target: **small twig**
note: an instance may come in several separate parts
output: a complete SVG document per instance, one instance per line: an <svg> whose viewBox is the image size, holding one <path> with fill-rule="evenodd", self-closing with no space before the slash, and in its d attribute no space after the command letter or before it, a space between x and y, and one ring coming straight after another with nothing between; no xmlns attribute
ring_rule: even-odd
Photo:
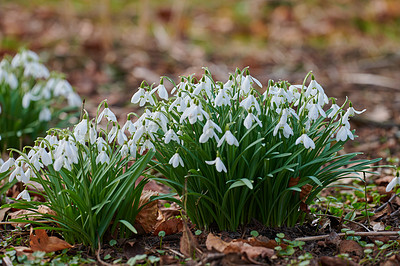
<svg viewBox="0 0 400 266"><path fill-rule="evenodd" d="M23 222L17 221L19 222L0 222L0 225L6 225L21 224L30 224L31 222ZM50 221L44 220L46 221L32 221L32 222L41 223L51 223L54 221Z"/></svg>
<svg viewBox="0 0 400 266"><path fill-rule="evenodd" d="M167 248L167 250L182 258L185 258L185 256L181 253L170 248Z"/></svg>
<svg viewBox="0 0 400 266"><path fill-rule="evenodd" d="M393 194L390 199L375 210L374 209L374 213L376 213L382 210L398 196L400 196L400 193L396 193L398 194Z"/></svg>
<svg viewBox="0 0 400 266"><path fill-rule="evenodd" d="M358 222L343 218L341 220L356 224L364 228L365 230L369 231L371 230L364 225ZM317 216L324 216L334 218L339 218L335 216L334 215L324 214L323 214L314 214Z"/></svg>
<svg viewBox="0 0 400 266"><path fill-rule="evenodd" d="M109 266L114 265L109 263L108 263L102 260L100 256L101 247L100 238L99 236L98 238L98 249L96 253L97 253L96 255L98 262L102 265Z"/></svg>
<svg viewBox="0 0 400 266"><path fill-rule="evenodd" d="M381 232L356 232L352 234L340 233L337 235L340 237L348 235L349 236L399 236L399 232L397 231L383 231ZM319 235L321 236L317 236L303 237L297 238L294 240L301 241L309 241L322 240L327 238L331 235Z"/></svg>

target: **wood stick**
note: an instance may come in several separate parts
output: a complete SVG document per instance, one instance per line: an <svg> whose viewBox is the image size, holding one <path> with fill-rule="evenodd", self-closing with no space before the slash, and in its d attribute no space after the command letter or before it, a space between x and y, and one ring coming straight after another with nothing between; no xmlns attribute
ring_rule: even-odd
<svg viewBox="0 0 400 266"><path fill-rule="evenodd" d="M349 236L400 236L400 231L384 231L380 232L356 232L351 234L341 233L338 234L340 237L348 235ZM295 240L300 241L309 241L322 240L327 238L331 235L321 235L319 236L313 236L296 238Z"/></svg>

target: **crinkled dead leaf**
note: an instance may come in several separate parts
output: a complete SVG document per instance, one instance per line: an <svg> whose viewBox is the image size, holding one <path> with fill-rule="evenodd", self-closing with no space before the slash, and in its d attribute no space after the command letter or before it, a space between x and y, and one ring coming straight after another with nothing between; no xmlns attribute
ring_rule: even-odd
<svg viewBox="0 0 400 266"><path fill-rule="evenodd" d="M355 256L358 258L359 258L363 257L364 253L363 249L356 241L352 240L342 240L339 245L339 253L342 254L348 254L352 257Z"/></svg>
<svg viewBox="0 0 400 266"><path fill-rule="evenodd" d="M183 223L183 232L182 236L180 240L180 252L186 256L187 257L194 258L199 257L200 253L199 255L198 249L199 251L199 246L197 241L193 234L191 232L189 228L186 223Z"/></svg>
<svg viewBox="0 0 400 266"><path fill-rule="evenodd" d="M225 248L229 245L228 243L224 241L220 238L216 236L211 233L209 233L206 240L206 246L208 250L213 250L213 249L219 252L223 253Z"/></svg>
<svg viewBox="0 0 400 266"><path fill-rule="evenodd" d="M144 233L149 233L153 231L155 226L157 222L157 219L159 215L159 209L157 204L157 200L150 203L143 207L136 217L135 223L135 227L139 227L143 229ZM144 190L141 195L139 203L139 207L144 205L145 204L150 201L150 197L159 195L159 193L154 191L148 190Z"/></svg>
<svg viewBox="0 0 400 266"><path fill-rule="evenodd" d="M70 244L63 240L53 236L49 237L44 229L38 229L36 230L35 231L36 235L33 234L33 230L31 230L30 239L30 246L33 252L34 251L43 251L47 253L49 252L53 252L73 247Z"/></svg>
<svg viewBox="0 0 400 266"><path fill-rule="evenodd" d="M157 234L161 231L164 231L166 235L170 235L178 233L183 231L183 222L181 218L172 217L166 220L164 216L161 221L160 221L156 224L155 229L153 235L159 235Z"/></svg>

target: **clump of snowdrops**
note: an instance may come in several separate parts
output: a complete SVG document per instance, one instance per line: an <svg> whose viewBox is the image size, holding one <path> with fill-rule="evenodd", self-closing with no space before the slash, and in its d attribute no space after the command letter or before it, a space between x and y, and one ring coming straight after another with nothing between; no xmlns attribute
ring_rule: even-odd
<svg viewBox="0 0 400 266"><path fill-rule="evenodd" d="M159 85L155 87L144 82L133 96L131 101L145 107L145 111L130 129L133 134L132 142L139 149L148 149L156 151L153 166L166 177L157 180L170 186L180 195L187 214L193 223L202 228L216 224L220 230L235 230L240 226L249 222L254 218L268 226L292 226L303 220L308 205L320 191L339 179L350 177L353 173L365 171L377 160L352 160L358 153L338 155L346 141L354 139L354 130L351 130L349 121L351 117L364 111L356 111L351 102L346 100L340 107L333 98L329 99L321 86L310 72L306 77L302 85L292 85L286 81L269 81L264 86L245 69L230 74L226 82L214 81L210 72L206 69L204 75L198 80L192 76L182 77L179 84L166 77L162 77ZM164 84L167 80L173 84L172 97L169 96Z"/></svg>
<svg viewBox="0 0 400 266"><path fill-rule="evenodd" d="M37 136L42 135L50 128L50 122L53 121L52 126L63 127L67 126L71 116L76 114L71 114L72 109L76 111L81 104L81 99L68 82L63 77L60 73L51 72L41 63L37 54L32 51L27 50L23 50L12 58L8 57L3 58L0 64L0 152L4 152L8 147L21 148L23 144L31 143ZM68 107L64 102L66 99L68 103Z"/></svg>
<svg viewBox="0 0 400 266"><path fill-rule="evenodd" d="M154 154L151 150L138 158L135 146L131 145L133 136L129 134L129 122L121 128L114 114L108 107L107 102L103 101L100 105L95 119L90 120L88 114L84 114L83 118L72 130L66 129L50 129L44 138L38 138L33 147L25 147L21 152L12 148L12 152L19 156L15 160L10 153L10 158L0 168L1 173L8 171L10 183L15 179L24 184L25 188L17 197L18 202L10 205L15 208L30 210L34 212L33 216L56 223L58 227L43 227L48 229L59 230L69 243L81 243L91 246L93 251L101 244L105 233L113 234L119 233L120 237L127 237L136 231L133 225L137 214L141 208L139 201L143 188L148 179L138 180L145 170ZM33 192L42 196L47 200L43 202L31 201L29 187L33 188L32 180L38 183L43 187L43 192ZM54 213L41 214L37 212L39 205L48 206ZM104 129L98 125L103 120L107 121Z"/></svg>

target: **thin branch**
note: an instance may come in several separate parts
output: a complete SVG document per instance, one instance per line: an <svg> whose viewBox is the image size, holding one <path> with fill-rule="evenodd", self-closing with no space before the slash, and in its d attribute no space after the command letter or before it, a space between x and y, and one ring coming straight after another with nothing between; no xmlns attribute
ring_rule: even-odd
<svg viewBox="0 0 400 266"><path fill-rule="evenodd" d="M364 228L365 230L369 231L371 230L364 225L358 222L343 218L341 220L356 224ZM325 214L314 214L317 216L324 216L333 218L337 218L337 219L339 218L333 215Z"/></svg>
<svg viewBox="0 0 400 266"><path fill-rule="evenodd" d="M400 236L399 231L383 231L381 232L356 232L351 234L341 233L338 234L339 237L346 236ZM323 240L329 237L331 235L321 235L319 236L313 236L296 238L295 240L300 241L308 241Z"/></svg>
<svg viewBox="0 0 400 266"><path fill-rule="evenodd" d="M96 253L97 253L96 255L98 262L102 265L109 266L113 265L113 264L108 263L102 260L100 256L101 248L100 237L98 237L98 249Z"/></svg>
<svg viewBox="0 0 400 266"><path fill-rule="evenodd" d="M398 196L400 196L400 193L396 193L398 194L393 194L390 199L375 210L374 209L374 213L376 213L382 210Z"/></svg>

